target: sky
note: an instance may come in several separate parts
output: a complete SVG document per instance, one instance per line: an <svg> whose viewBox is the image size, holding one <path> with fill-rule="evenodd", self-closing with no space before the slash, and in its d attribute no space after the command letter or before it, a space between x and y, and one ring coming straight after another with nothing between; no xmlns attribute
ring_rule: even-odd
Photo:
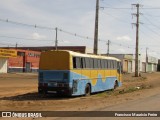
<svg viewBox="0 0 160 120"><path fill-rule="evenodd" d="M55 28L58 27L58 46L86 46L88 52L93 52L94 35L95 21L95 16L96 0L0 0L0 46L3 47L10 46L12 47L17 45L21 47L24 46L55 46L55 41L56 33ZM139 3L141 5L140 10L140 17L139 40L139 50L140 54L145 54L147 49L150 56L156 57L160 59L160 31L160 0L100 0L99 19L99 32L98 53L103 54L107 53L107 41L110 40L110 54L135 54L136 34L136 27L132 23L136 23L136 17L131 14L136 12L136 8L131 5Z"/></svg>

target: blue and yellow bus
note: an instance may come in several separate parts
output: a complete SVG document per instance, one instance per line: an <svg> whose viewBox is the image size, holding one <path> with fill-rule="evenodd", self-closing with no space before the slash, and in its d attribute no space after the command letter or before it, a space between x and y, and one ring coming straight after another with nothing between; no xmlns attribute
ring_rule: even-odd
<svg viewBox="0 0 160 120"><path fill-rule="evenodd" d="M103 91L111 89L115 89L116 87L121 86L121 76L122 78L121 71L121 62L119 59L112 57L103 56L95 55L83 54L71 51L63 51L59 50L57 51L50 51L42 52L40 59L39 70L39 77L38 92L41 93L55 93L65 95L73 96L86 95L86 96L91 94L92 93Z"/></svg>

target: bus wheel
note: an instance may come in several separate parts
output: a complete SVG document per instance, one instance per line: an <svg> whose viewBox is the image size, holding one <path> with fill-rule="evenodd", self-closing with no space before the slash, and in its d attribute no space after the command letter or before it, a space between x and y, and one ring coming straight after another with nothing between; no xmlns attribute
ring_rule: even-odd
<svg viewBox="0 0 160 120"><path fill-rule="evenodd" d="M91 93L91 89L89 84L87 84L85 90L85 96L90 96Z"/></svg>
<svg viewBox="0 0 160 120"><path fill-rule="evenodd" d="M114 88L115 90L118 86L118 81L116 80L114 84Z"/></svg>

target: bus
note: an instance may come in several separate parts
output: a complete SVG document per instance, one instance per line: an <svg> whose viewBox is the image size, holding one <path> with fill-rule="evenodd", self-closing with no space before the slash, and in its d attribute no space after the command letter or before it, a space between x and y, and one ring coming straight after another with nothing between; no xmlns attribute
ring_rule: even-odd
<svg viewBox="0 0 160 120"><path fill-rule="evenodd" d="M58 51L50 51L42 52L41 54L39 66L38 81L38 93L41 94L53 93L70 96L76 96L85 95L87 96L93 93L104 91L111 89L114 89L122 85L121 63L119 59L112 57L96 55L84 54L76 52L70 51L56 50Z"/></svg>

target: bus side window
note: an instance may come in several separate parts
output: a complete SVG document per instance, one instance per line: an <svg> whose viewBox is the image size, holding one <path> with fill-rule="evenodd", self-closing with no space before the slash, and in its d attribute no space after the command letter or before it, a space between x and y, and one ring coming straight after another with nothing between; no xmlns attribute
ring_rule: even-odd
<svg viewBox="0 0 160 120"><path fill-rule="evenodd" d="M90 68L93 69L94 67L94 60L91 58L89 58L90 64Z"/></svg>
<svg viewBox="0 0 160 120"><path fill-rule="evenodd" d="M81 59L78 57L73 57L73 68L76 69L81 68Z"/></svg>
<svg viewBox="0 0 160 120"><path fill-rule="evenodd" d="M114 61L115 67L116 70L117 68L117 61Z"/></svg>
<svg viewBox="0 0 160 120"><path fill-rule="evenodd" d="M110 69L114 68L113 67L112 60L110 60Z"/></svg>
<svg viewBox="0 0 160 120"><path fill-rule="evenodd" d="M75 70L76 66L76 57L73 57L73 67Z"/></svg>
<svg viewBox="0 0 160 120"><path fill-rule="evenodd" d="M89 59L90 58L85 58L86 64L86 68L89 69L90 67L90 63L88 62L90 62Z"/></svg>
<svg viewBox="0 0 160 120"><path fill-rule="evenodd" d="M85 58L81 58L81 68L86 68Z"/></svg>
<svg viewBox="0 0 160 120"><path fill-rule="evenodd" d="M98 60L96 59L94 59L94 68L97 69L98 67Z"/></svg>
<svg viewBox="0 0 160 120"><path fill-rule="evenodd" d="M111 62L112 61L108 60L107 59L108 69L111 69Z"/></svg>
<svg viewBox="0 0 160 120"><path fill-rule="evenodd" d="M112 69L116 68L115 67L114 60L112 60Z"/></svg>
<svg viewBox="0 0 160 120"><path fill-rule="evenodd" d="M105 60L103 59L101 59L101 66L104 70L105 66Z"/></svg>
<svg viewBox="0 0 160 120"><path fill-rule="evenodd" d="M101 61L102 60L98 59L98 68L101 69Z"/></svg>
<svg viewBox="0 0 160 120"><path fill-rule="evenodd" d="M113 64L113 60L110 61L111 67L112 70L114 68Z"/></svg>
<svg viewBox="0 0 160 120"><path fill-rule="evenodd" d="M116 61L114 60L112 61L113 67L113 69L116 69Z"/></svg>
<svg viewBox="0 0 160 120"><path fill-rule="evenodd" d="M108 60L105 60L105 68L108 69Z"/></svg>

